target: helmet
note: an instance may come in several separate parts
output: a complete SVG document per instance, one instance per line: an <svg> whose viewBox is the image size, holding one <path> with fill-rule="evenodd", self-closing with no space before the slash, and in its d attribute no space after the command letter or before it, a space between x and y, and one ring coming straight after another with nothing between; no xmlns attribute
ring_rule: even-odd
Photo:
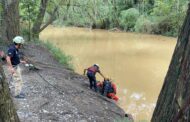
<svg viewBox="0 0 190 122"><path fill-rule="evenodd" d="M24 44L24 40L23 37L19 36L16 36L13 40L14 43L19 44Z"/></svg>
<svg viewBox="0 0 190 122"><path fill-rule="evenodd" d="M99 67L99 64L95 64L93 65Z"/></svg>
<svg viewBox="0 0 190 122"><path fill-rule="evenodd" d="M110 81L110 79L108 78L104 78L105 81Z"/></svg>

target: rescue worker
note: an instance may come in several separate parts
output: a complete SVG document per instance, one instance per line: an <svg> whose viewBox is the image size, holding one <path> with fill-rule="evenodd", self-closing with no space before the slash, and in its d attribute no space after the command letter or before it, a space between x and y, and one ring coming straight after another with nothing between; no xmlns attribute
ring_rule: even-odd
<svg viewBox="0 0 190 122"><path fill-rule="evenodd" d="M96 73L98 73L104 78L105 78L103 74L101 72L98 64L94 64L94 65L86 69L84 69L84 74L85 76L87 70L87 76L89 79L90 85L90 89L92 89L94 87L95 92L97 92L97 86L96 75L95 77Z"/></svg>
<svg viewBox="0 0 190 122"><path fill-rule="evenodd" d="M21 61L19 55L19 49L23 46L21 45L25 42L24 41L23 37L19 36L16 36L13 40L13 42L14 44L10 46L7 52L6 61L7 59L8 68L12 76L13 82L15 85L15 94L14 92L15 98L23 98L26 96L22 93L21 92L23 83L21 75L21 69L19 65L21 63L26 63L25 61Z"/></svg>
<svg viewBox="0 0 190 122"><path fill-rule="evenodd" d="M118 101L118 97L116 95L116 86L109 78L105 78L103 82L104 83L99 83L99 85L98 86L102 88L100 88L101 90L101 94L108 97L108 98L112 99L116 101Z"/></svg>

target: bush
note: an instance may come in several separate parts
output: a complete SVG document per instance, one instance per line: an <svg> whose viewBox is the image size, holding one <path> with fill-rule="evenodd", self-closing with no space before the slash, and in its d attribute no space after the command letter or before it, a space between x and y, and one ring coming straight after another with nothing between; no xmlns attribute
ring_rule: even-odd
<svg viewBox="0 0 190 122"><path fill-rule="evenodd" d="M121 27L122 28L127 31L127 30L131 31L135 30L133 29L137 20L140 15L139 11L138 10L134 8L130 8L130 9L122 11L121 11L119 19L119 23Z"/></svg>
<svg viewBox="0 0 190 122"><path fill-rule="evenodd" d="M153 28L152 27L152 22L144 16L143 15L139 17L136 23L134 28L136 32L151 33L152 33Z"/></svg>
<svg viewBox="0 0 190 122"><path fill-rule="evenodd" d="M180 27L181 27L185 17L186 13L187 5L187 1L183 0L180 1L182 2L176 3L176 1L164 1L158 0L160 1L155 1L155 5L153 9L153 10L150 15L154 18L152 22L153 22L153 32L157 34L160 34L170 36L177 36L179 32ZM177 9L176 11L176 7L177 5Z"/></svg>
<svg viewBox="0 0 190 122"><path fill-rule="evenodd" d="M178 22L177 18L179 18L175 15L169 15L167 16L154 16L150 18L152 18L151 22L152 20L152 33L157 34L159 34L169 36L177 36L178 34L179 29L181 26L182 22L180 22L180 19Z"/></svg>

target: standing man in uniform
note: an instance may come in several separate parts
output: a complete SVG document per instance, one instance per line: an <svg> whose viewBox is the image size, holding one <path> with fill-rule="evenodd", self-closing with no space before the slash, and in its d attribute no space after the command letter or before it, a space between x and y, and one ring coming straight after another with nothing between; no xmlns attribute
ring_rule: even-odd
<svg viewBox="0 0 190 122"><path fill-rule="evenodd" d="M23 98L26 96L22 93L21 92L23 84L22 78L21 75L21 69L19 65L21 63L26 63L25 61L21 61L19 55L19 49L23 46L21 45L25 42L24 41L23 37L19 36L17 36L13 39L13 43L15 43L11 45L8 50L6 59L8 64L8 68L11 74L12 74L14 85L15 83L15 94L14 92L15 98Z"/></svg>
<svg viewBox="0 0 190 122"><path fill-rule="evenodd" d="M97 88L96 77L95 78L96 73L98 73L104 78L105 78L103 74L100 72L99 65L98 64L94 64L94 65L86 69L84 69L84 74L85 76L87 70L87 76L89 79L90 85L90 89L92 89L94 87L95 92L97 92Z"/></svg>

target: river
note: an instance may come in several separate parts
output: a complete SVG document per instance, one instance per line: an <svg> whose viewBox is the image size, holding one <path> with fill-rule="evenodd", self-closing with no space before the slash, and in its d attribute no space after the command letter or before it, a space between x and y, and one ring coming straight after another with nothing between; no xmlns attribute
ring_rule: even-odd
<svg viewBox="0 0 190 122"><path fill-rule="evenodd" d="M62 50L67 54L73 56L73 62L75 69L79 74L83 74L83 70L88 67L95 63L99 64L102 72L105 76L110 78L114 80L117 85L118 91L118 95L120 99L118 103L126 112L132 114L136 121L143 120L150 121L155 105L167 71L176 43L176 38L144 34L133 33L115 32L111 32L104 30L92 30L84 28L68 27L54 27L50 26L41 33L40 38L43 40L48 40L54 44ZM98 75L97 79L102 81L102 78Z"/></svg>

